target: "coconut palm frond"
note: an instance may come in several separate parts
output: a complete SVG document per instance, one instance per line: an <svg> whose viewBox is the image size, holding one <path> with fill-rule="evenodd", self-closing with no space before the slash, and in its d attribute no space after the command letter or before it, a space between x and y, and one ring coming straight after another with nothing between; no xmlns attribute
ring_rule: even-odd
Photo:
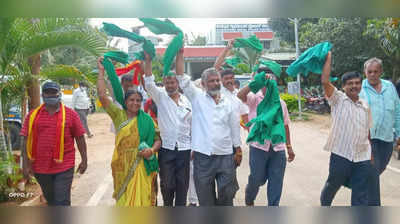
<svg viewBox="0 0 400 224"><path fill-rule="evenodd" d="M99 35L97 31L91 28L80 28L64 27L66 28L46 33L37 33L24 41L22 53L27 57L37 54L45 50L50 49L56 47L64 46L68 46L79 47L85 50L91 54L98 56L105 52L107 49L105 48L106 44L105 40Z"/></svg>
<svg viewBox="0 0 400 224"><path fill-rule="evenodd" d="M0 18L0 52L2 51L4 46L5 46L8 34L9 34L9 30L13 27L13 24L15 19L13 18Z"/></svg>
<svg viewBox="0 0 400 224"><path fill-rule="evenodd" d="M40 72L40 76L43 78L54 80L54 81L62 79L71 79L79 81L87 81L87 79L85 75L75 67L74 66L66 65L54 65L45 68Z"/></svg>

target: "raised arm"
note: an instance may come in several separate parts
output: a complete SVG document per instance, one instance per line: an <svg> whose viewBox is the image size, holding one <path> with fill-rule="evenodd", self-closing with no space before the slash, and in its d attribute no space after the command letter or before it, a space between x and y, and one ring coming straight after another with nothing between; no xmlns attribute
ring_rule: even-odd
<svg viewBox="0 0 400 224"><path fill-rule="evenodd" d="M246 86L239 90L238 94L237 92L237 96L243 103L247 103L247 96L250 92L251 91L249 86L247 84Z"/></svg>
<svg viewBox="0 0 400 224"><path fill-rule="evenodd" d="M190 80L189 76L185 75L184 74L184 58L183 54L184 50L183 47L181 48L177 54L176 59L176 72L177 76L176 76L178 80L180 88L183 90L185 96L191 101L195 98L196 94L198 94L202 91L194 85Z"/></svg>
<svg viewBox="0 0 400 224"><path fill-rule="evenodd" d="M327 97L330 98L334 92L335 88L330 81L331 65L331 51L329 51L326 57L326 60L323 69L321 78L321 82L324 89L324 91Z"/></svg>
<svg viewBox="0 0 400 224"><path fill-rule="evenodd" d="M214 65L214 67L218 72L221 68L221 67L224 63L224 61L226 57L232 48L234 43L234 39L232 40L230 40L227 45L222 52L218 57Z"/></svg>
<svg viewBox="0 0 400 224"><path fill-rule="evenodd" d="M97 90L99 99L103 107L103 108L107 108L110 104L111 102L106 93L106 84L104 78L104 76L105 72L104 67L102 64L104 58L102 57L100 57L97 62L98 69L99 71L97 83Z"/></svg>
<svg viewBox="0 0 400 224"><path fill-rule="evenodd" d="M152 99L157 103L160 101L161 92L159 88L156 85L154 80L154 76L152 74L152 61L149 55L145 52L144 72L145 77L144 78L144 86L145 90Z"/></svg>

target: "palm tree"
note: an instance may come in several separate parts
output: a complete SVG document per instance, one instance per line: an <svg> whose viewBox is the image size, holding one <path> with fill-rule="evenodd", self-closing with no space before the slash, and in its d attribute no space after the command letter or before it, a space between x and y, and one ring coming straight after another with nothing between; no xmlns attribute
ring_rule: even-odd
<svg viewBox="0 0 400 224"><path fill-rule="evenodd" d="M25 74L30 77L29 88L30 109L37 107L40 103L40 95L38 77L40 70L40 53L46 50L57 47L68 46L79 47L93 55L98 56L106 51L106 36L99 31L93 28L88 24L86 19L78 18L43 18L39 19L13 18L0 18L0 79L13 74L13 72L19 72ZM3 122L0 122L0 149L7 149L4 141ZM2 86L8 82L1 83L0 88L1 95ZM3 121L3 114L0 113L0 121ZM30 68L26 66L16 66L26 64L30 64ZM2 103L0 99L0 112Z"/></svg>

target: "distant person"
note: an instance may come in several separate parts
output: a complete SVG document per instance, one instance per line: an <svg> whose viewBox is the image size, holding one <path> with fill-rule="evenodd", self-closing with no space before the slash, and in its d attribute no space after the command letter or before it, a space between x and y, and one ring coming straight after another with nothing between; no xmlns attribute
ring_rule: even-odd
<svg viewBox="0 0 400 224"><path fill-rule="evenodd" d="M368 206L368 186L370 174L372 168L371 161L371 146L369 140L369 129L372 125L371 113L367 102L358 96L361 89L362 76L357 72L348 72L342 75L342 87L344 92L337 90L330 81L331 65L331 52L328 52L322 73L321 80L328 101L331 106L332 124L331 131L324 149L331 152L329 166L329 173L328 178L322 190L320 198L320 202L322 206L330 206L337 192L343 185L351 188L351 206Z"/></svg>
<svg viewBox="0 0 400 224"><path fill-rule="evenodd" d="M400 144L400 101L397 91L392 82L381 79L383 70L382 61L377 58L371 58L364 63L364 72L367 78L362 83L362 88L359 96L366 101L367 101L371 109L373 121L373 125L370 131L371 135L371 140L373 164L373 174L371 178L369 192L369 205L374 206L381 206L380 193L380 176L386 168L390 160L393 150L393 143L395 140L398 147Z"/></svg>
<svg viewBox="0 0 400 224"><path fill-rule="evenodd" d="M23 164L23 174L26 179L30 179L30 175L34 175L42 190L44 196L49 206L71 206L71 188L73 179L75 163L75 150L74 143L76 142L81 158L77 171L81 174L85 173L87 166L87 153L86 144L84 136L85 131L77 112L65 106L61 101L60 86L54 82L46 82L42 87L42 96L44 104L33 110L27 115L20 133L23 138L23 146L22 150Z"/></svg>
<svg viewBox="0 0 400 224"><path fill-rule="evenodd" d="M87 117L89 113L90 105L91 103L87 93L87 86L84 82L80 82L78 88L74 90L73 95L72 102L72 106L74 109L78 114L88 137L89 138L93 137L93 135L90 131L88 126Z"/></svg>
<svg viewBox="0 0 400 224"><path fill-rule="evenodd" d="M240 81L236 79L234 81L234 86L237 91L241 90L240 89Z"/></svg>

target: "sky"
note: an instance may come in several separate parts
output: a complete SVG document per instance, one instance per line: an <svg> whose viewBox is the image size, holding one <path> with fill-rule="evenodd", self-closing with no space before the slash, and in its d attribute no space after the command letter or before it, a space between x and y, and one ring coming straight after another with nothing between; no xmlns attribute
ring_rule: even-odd
<svg viewBox="0 0 400 224"><path fill-rule="evenodd" d="M203 36L207 36L210 31L215 28L215 24L242 24L263 23L267 23L268 19L266 18L168 18L187 35L188 35L191 40L193 32L194 37L199 35ZM131 31L131 27L143 25L137 18L90 18L90 24L97 27L101 27L103 22L112 23L126 30ZM127 51L128 49L128 39L120 39L118 47L122 50ZM145 35L154 36L151 32L146 29L141 29L141 35ZM169 39L164 37L168 35L158 35L164 39Z"/></svg>

